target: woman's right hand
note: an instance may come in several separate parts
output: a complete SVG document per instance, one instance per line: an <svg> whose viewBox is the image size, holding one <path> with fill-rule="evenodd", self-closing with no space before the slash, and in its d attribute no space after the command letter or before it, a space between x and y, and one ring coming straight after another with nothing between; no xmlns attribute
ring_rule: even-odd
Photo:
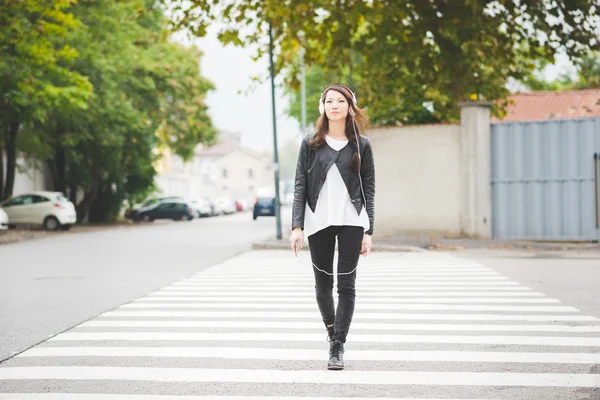
<svg viewBox="0 0 600 400"><path fill-rule="evenodd" d="M303 230L299 227L297 227L293 229L289 239L291 247L295 254L296 254L297 251L295 245L297 240L298 242L298 248L302 250L303 242Z"/></svg>

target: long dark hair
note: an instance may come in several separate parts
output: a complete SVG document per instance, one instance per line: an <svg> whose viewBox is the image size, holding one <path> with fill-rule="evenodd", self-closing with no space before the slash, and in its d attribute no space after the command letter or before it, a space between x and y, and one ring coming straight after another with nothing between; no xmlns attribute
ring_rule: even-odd
<svg viewBox="0 0 600 400"><path fill-rule="evenodd" d="M322 103L331 89L342 94L345 98L349 106L349 110L346 119L345 130L345 134L354 149L354 153L349 166L357 172L360 167L360 162L357 150L356 138L354 132L355 127L358 134L366 134L366 130L368 126L368 116L365 110L358 108L353 101L353 95L345 86L339 85L331 85L322 95L320 101ZM326 140L326 136L329 131L329 120L325 112L316 120L316 132L310 143L311 147L316 148L323 145ZM351 116L351 110L354 110L354 117Z"/></svg>

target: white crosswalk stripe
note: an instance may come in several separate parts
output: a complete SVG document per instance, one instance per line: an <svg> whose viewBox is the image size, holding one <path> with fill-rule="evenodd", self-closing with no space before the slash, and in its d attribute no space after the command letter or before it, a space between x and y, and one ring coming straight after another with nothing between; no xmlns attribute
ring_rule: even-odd
<svg viewBox="0 0 600 400"><path fill-rule="evenodd" d="M313 271L306 251L297 258L276 250L247 252L99 315L22 353L0 366L0 400L170 400L174 399L253 400L277 399L336 400L344 398L401 400L482 399L566 399L600 390L600 318L581 314L579 310L515 282L482 265L443 253L374 253L361 260L358 273L356 309L346 348L346 369L340 372L326 371L328 343L314 297Z"/></svg>

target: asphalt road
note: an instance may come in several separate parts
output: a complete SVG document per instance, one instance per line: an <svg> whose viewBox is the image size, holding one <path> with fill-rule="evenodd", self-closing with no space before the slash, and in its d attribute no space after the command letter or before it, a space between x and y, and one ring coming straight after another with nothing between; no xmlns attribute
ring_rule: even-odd
<svg viewBox="0 0 600 400"><path fill-rule="evenodd" d="M253 242L276 234L275 217L262 217L253 222L251 213L244 212L232 215L198 219L188 222L158 221L152 224L141 224L140 226L64 235L0 246L0 362L38 343L97 315L249 249ZM290 208L282 208L282 225L289 223Z"/></svg>
<svg viewBox="0 0 600 400"><path fill-rule="evenodd" d="M68 235L0 247L0 333L3 358L18 355L0 363L0 400L173 400L180 397L208 400L267 400L367 398L439 400L466 399L543 400L600 399L600 313L598 287L600 280L600 254L592 252L541 253L491 250L467 250L455 252L374 253L359 262L356 309L346 349L346 371L326 371L327 343L315 302L310 256L305 249L296 259L289 251L247 251L253 241L274 235L274 217L252 221L249 213L190 222L164 223L108 231ZM289 222L289 208L281 219Z"/></svg>
<svg viewBox="0 0 600 400"><path fill-rule="evenodd" d="M600 251L549 251L531 250L527 251L517 250L468 249L450 253L459 257L463 257L483 264L512 279L535 290L540 291L549 296L560 299L563 303L571 305L586 313L600 318Z"/></svg>

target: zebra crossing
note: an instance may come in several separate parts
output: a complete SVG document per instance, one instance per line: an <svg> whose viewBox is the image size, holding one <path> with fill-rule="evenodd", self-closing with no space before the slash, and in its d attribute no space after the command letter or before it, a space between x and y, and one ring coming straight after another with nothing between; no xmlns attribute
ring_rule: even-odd
<svg viewBox="0 0 600 400"><path fill-rule="evenodd" d="M0 365L0 400L63 400L214 399L219 400L312 399L335 400L344 398L401 400L482 399L567 399L600 398L600 319L515 282L483 265L445 253L429 252L401 253L374 253L360 260L357 281L357 303L345 355L345 371L327 371L328 344L314 296L314 285L309 254L303 251L297 259L284 251L251 251L235 257L93 318L28 350Z"/></svg>

